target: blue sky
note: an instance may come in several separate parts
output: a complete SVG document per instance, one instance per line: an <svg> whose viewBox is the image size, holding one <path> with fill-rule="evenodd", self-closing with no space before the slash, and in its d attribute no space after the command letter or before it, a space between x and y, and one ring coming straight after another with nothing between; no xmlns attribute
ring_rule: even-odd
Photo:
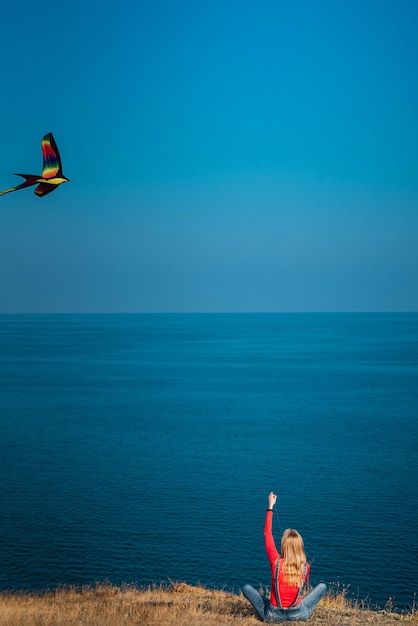
<svg viewBox="0 0 418 626"><path fill-rule="evenodd" d="M0 197L0 312L285 311L418 311L418 43L416 35L418 4L413 0L329 0L192 1L122 0L113 4L75 0L42 7L26 0L2 8L1 69L2 75L0 189L18 184L11 172L41 173L40 139L52 130L62 155L64 174L72 181L42 199L35 196L31 188Z"/></svg>

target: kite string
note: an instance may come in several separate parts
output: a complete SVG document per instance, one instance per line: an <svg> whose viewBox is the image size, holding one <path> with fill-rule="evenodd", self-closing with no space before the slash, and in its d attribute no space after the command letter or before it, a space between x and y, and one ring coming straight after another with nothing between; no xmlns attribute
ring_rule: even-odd
<svg viewBox="0 0 418 626"><path fill-rule="evenodd" d="M282 526L281 524L279 515L276 508L274 508L274 513L277 519L281 535L283 532Z"/></svg>
<svg viewBox="0 0 418 626"><path fill-rule="evenodd" d="M279 515L276 508L273 509L273 510L278 523L281 535L283 534L283 530L280 519ZM310 565L312 565L315 559L315 557L314 557L309 561L310 563Z"/></svg>

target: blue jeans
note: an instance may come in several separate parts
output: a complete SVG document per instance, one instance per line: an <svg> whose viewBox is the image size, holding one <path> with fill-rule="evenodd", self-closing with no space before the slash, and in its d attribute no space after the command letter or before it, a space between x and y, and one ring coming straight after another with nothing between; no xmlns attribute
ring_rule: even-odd
<svg viewBox="0 0 418 626"><path fill-rule="evenodd" d="M261 620L266 622L295 621L306 621L312 614L320 599L324 596L327 591L327 587L324 583L320 583L308 594L304 597L300 605L292 609L282 609L273 606L268 598L260 594L255 588L250 585L245 585L242 590L243 594L251 603Z"/></svg>

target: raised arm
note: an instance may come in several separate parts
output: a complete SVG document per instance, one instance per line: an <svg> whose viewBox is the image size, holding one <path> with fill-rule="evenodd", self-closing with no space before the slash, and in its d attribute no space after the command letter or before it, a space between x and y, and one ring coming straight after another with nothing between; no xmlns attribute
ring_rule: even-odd
<svg viewBox="0 0 418 626"><path fill-rule="evenodd" d="M274 564L277 559L280 555L276 548L272 532L273 512L273 508L276 503L277 495L270 491L268 498L268 507L266 513L264 532L265 546L268 558L271 565Z"/></svg>

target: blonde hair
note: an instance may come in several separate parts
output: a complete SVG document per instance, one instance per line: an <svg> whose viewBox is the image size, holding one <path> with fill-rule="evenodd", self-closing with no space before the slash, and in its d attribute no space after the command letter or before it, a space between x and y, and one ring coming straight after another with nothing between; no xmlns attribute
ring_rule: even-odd
<svg viewBox="0 0 418 626"><path fill-rule="evenodd" d="M303 540L300 534L295 529L288 529L284 531L281 541L281 552L283 559L282 564L282 569L285 582L291 586L301 587L303 583L303 569L306 559Z"/></svg>

